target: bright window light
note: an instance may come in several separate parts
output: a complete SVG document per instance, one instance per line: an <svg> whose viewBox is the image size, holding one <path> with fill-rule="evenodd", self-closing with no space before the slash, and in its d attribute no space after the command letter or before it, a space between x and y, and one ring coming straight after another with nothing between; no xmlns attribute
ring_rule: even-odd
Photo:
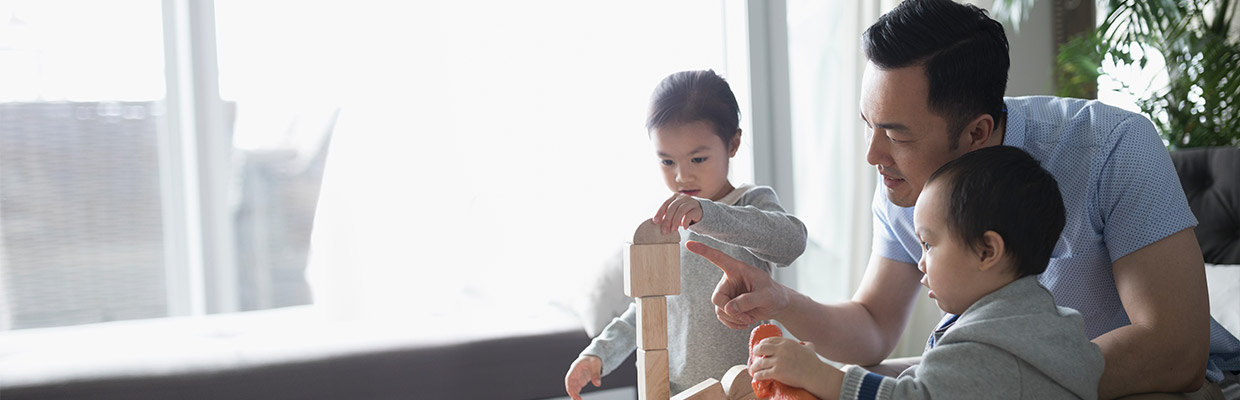
<svg viewBox="0 0 1240 400"><path fill-rule="evenodd" d="M644 126L647 101L657 81L677 70L713 68L725 76L722 3L693 1L584 2L567 0L522 2L502 1L372 2L236 1L216 1L222 97L237 104L235 143L239 149L298 148L287 124L305 111L338 108L313 229L310 262L314 302L349 315L402 315L449 314L484 304L512 311L573 293L581 276L615 254L628 233L671 193L662 184Z"/></svg>

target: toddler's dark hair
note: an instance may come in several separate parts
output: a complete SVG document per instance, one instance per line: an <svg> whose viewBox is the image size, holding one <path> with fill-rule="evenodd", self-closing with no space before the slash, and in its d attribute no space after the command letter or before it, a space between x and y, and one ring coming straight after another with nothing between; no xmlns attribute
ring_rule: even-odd
<svg viewBox="0 0 1240 400"><path fill-rule="evenodd" d="M656 128L700 121L709 123L725 145L729 144L739 128L740 111L737 101L727 82L712 70L674 72L659 83L652 94L646 125L648 133Z"/></svg>
<svg viewBox="0 0 1240 400"><path fill-rule="evenodd" d="M1039 165L1038 161L1021 149L1008 146L993 146L969 152L962 156L943 165L927 180L926 185L941 184L948 209L946 213L948 228L968 246L980 246L985 231L995 231L1003 238L1007 252L1014 258L1017 278L1044 273L1065 223L1065 207L1055 178Z"/></svg>

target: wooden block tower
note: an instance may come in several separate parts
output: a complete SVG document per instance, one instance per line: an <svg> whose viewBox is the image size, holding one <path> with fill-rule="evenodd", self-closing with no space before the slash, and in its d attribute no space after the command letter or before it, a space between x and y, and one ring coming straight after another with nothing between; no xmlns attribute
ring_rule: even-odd
<svg viewBox="0 0 1240 400"><path fill-rule="evenodd" d="M663 235L660 227L647 218L637 229L624 254L624 294L635 298L637 309L637 352L638 394L639 400L670 400L669 363L667 347L667 296L680 294L680 237L677 231Z"/></svg>
<svg viewBox="0 0 1240 400"><path fill-rule="evenodd" d="M725 382L710 378L672 397L670 391L669 359L667 347L667 296L680 294L680 238L678 230L664 235L660 227L648 219L639 226L624 253L624 291L627 296L634 297L637 307L637 348L638 400L731 400L752 398L749 375L744 365L736 366L724 376Z"/></svg>

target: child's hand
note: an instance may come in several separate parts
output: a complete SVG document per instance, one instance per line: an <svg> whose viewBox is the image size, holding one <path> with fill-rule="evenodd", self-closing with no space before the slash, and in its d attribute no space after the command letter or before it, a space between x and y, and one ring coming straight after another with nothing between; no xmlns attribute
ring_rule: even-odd
<svg viewBox="0 0 1240 400"><path fill-rule="evenodd" d="M678 227L687 229L692 224L701 220L703 214L700 202L697 198L680 193L676 193L664 202L652 219L653 222L661 225L663 234L665 234L675 231Z"/></svg>
<svg viewBox="0 0 1240 400"><path fill-rule="evenodd" d="M802 388L816 396L823 399L837 398L843 378L842 372L819 359L811 343L803 344L784 337L774 337L763 340L753 348L754 361L750 365L749 370L754 381L772 379L789 386Z"/></svg>
<svg viewBox="0 0 1240 400"><path fill-rule="evenodd" d="M573 362L565 378L565 388L568 395L574 400L582 400L580 393L582 388L588 383L592 383L597 387L601 386L601 378L602 362L599 357L588 355L583 355Z"/></svg>

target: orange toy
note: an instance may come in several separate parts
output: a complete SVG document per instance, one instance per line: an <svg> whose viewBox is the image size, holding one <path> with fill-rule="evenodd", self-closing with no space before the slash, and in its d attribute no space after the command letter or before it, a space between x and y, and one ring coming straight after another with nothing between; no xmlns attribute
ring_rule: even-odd
<svg viewBox="0 0 1240 400"><path fill-rule="evenodd" d="M803 389L786 385L774 380L754 380L752 384L755 396L759 399L784 400L817 400L818 398ZM771 324L761 324L751 332L749 348L749 362L750 366L755 360L753 353L754 346L766 338L782 336L782 332L778 326Z"/></svg>

